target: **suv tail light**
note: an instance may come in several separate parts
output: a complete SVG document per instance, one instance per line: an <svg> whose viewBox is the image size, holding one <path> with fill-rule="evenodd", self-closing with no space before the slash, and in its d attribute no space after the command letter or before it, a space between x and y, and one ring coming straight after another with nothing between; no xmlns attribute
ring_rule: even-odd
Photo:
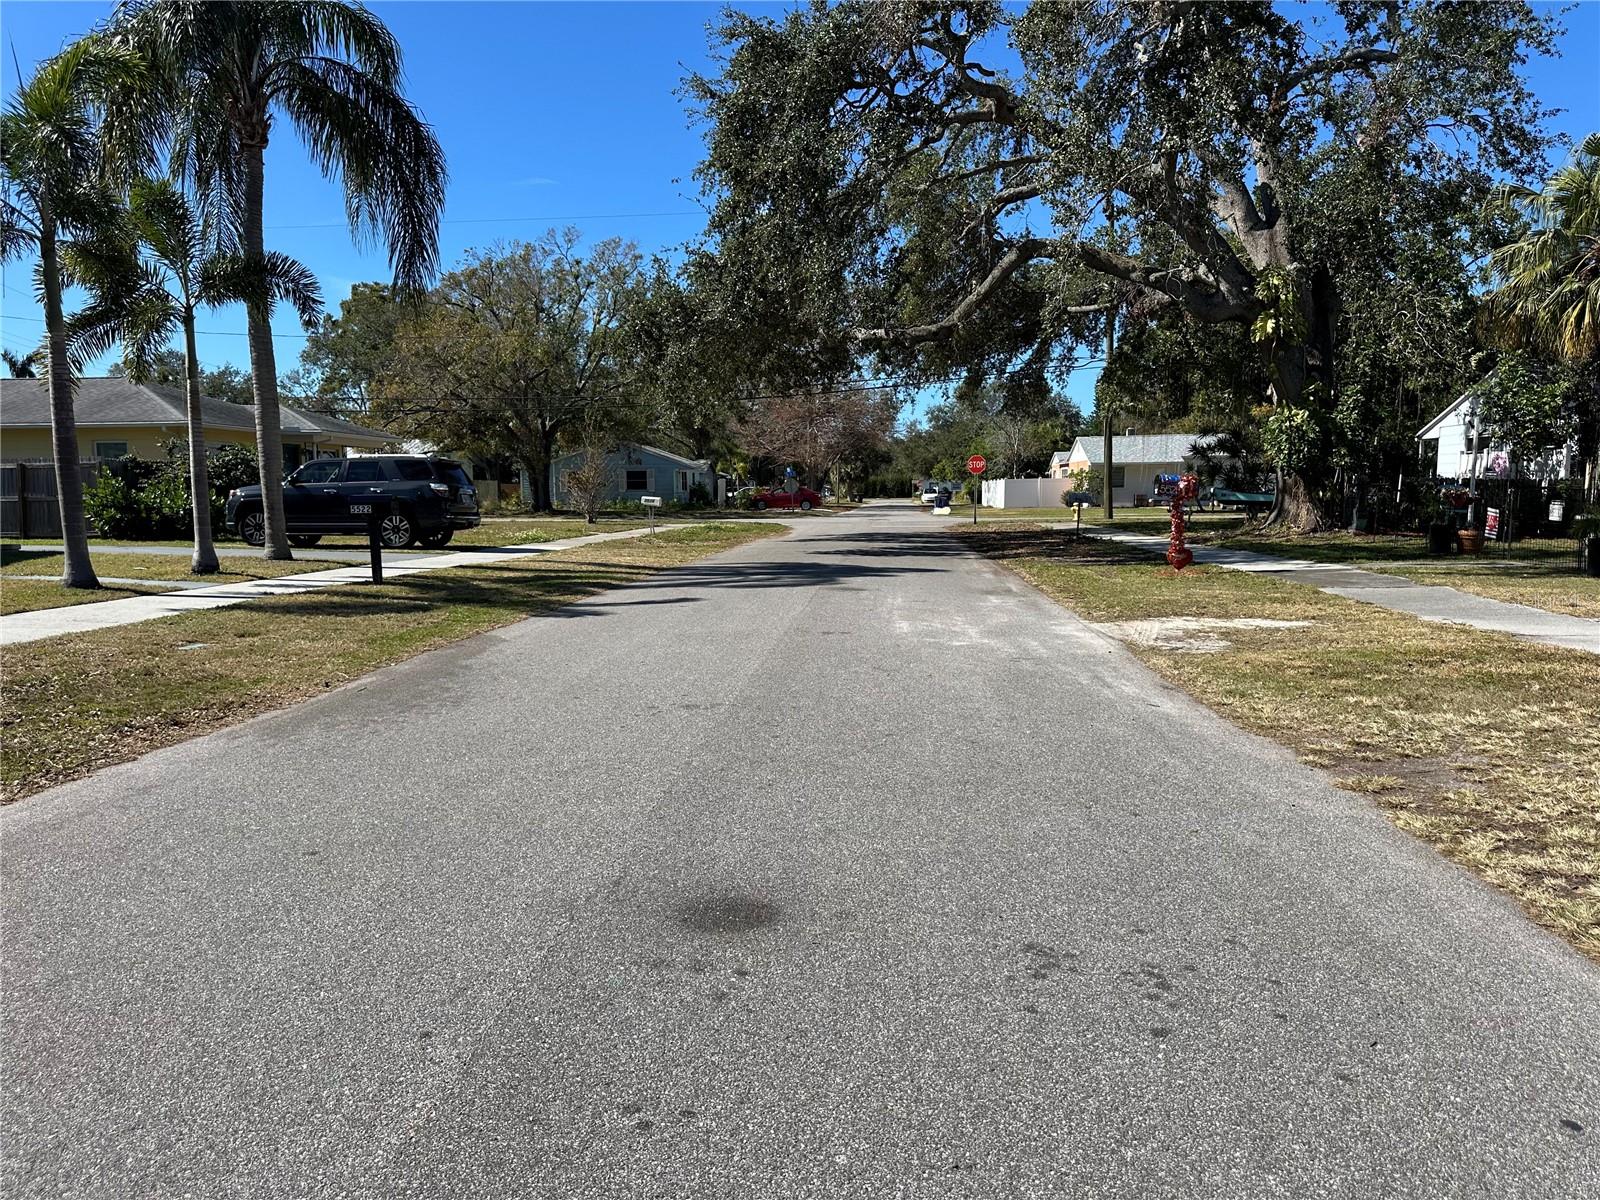
<svg viewBox="0 0 1600 1200"><path fill-rule="evenodd" d="M436 493L447 496L450 494L450 486L436 482L434 482L429 485Z"/></svg>

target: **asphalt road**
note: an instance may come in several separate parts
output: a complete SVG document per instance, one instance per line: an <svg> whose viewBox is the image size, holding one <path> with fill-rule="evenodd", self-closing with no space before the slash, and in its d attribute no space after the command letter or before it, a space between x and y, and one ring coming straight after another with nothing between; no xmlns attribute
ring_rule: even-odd
<svg viewBox="0 0 1600 1200"><path fill-rule="evenodd" d="M1353 797L1166 688L1121 649L902 508L835 518L390 669L346 689L31 799L3 814L5 1196L1025 1197L1582 1197L1600 1194L1600 971Z"/></svg>

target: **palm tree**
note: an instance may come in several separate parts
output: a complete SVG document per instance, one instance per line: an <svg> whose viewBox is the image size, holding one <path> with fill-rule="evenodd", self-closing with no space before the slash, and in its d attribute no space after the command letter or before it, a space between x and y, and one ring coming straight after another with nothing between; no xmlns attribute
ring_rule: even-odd
<svg viewBox="0 0 1600 1200"><path fill-rule="evenodd" d="M37 377L35 369L40 359L40 353L36 350L20 355L6 349L0 349L0 357L13 379L33 379Z"/></svg>
<svg viewBox="0 0 1600 1200"><path fill-rule="evenodd" d="M125 373L138 382L154 374L159 354L181 329L184 345L186 408L194 546L191 570L198 575L217 572L219 565L212 538L200 370L196 346L195 317L197 307L244 299L249 291L249 272L238 253L207 253L208 239L201 219L180 189L169 179L140 178L129 189L125 243L101 254L97 244L72 257L76 275L94 292L95 300L72 324L79 354L94 356L121 340ZM270 253L264 257L270 304L280 299L290 301L309 329L322 315L321 291L312 273L293 259Z"/></svg>
<svg viewBox="0 0 1600 1200"><path fill-rule="evenodd" d="M386 241L397 287L411 292L425 286L437 270L437 230L447 182L443 154L431 130L401 93L401 51L382 21L359 5L341 0L261 0L249 4L214 0L124 0L112 22L112 30L153 59L171 65L167 94L176 107L172 149L174 169L191 183L214 222L256 274L246 302L268 558L291 558L282 510L282 458L276 366L272 342L262 226L263 158L275 116L285 116L325 175L342 181L350 223L357 236L377 236Z"/></svg>
<svg viewBox="0 0 1600 1200"><path fill-rule="evenodd" d="M1586 136L1570 161L1539 190L1516 186L1498 188L1494 202L1500 213L1525 219L1530 227L1522 237L1493 252L1490 265L1499 286L1490 296L1484 315L1493 330L1512 345L1542 350L1579 365L1600 353L1600 132Z"/></svg>
<svg viewBox="0 0 1600 1200"><path fill-rule="evenodd" d="M142 163L151 145L148 107L139 102L149 80L141 57L92 34L40 65L0 116L0 164L5 189L0 201L0 259L37 255L36 288L45 316L52 437L64 547L63 586L94 589L100 585L90 559L83 505L73 395L77 365L70 359L63 293L70 280L62 265L61 250L76 239L93 237L115 220L118 206L110 181L118 171Z"/></svg>

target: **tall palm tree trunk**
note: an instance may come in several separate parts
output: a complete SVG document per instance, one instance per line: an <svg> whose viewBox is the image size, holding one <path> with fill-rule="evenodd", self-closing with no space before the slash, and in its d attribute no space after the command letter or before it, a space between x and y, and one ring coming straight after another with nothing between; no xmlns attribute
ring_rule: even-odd
<svg viewBox="0 0 1600 1200"><path fill-rule="evenodd" d="M269 311L263 272L262 293L247 302L247 326L255 409L256 432L265 525L264 558L284 560L293 558L287 537L282 488L282 449L279 402ZM244 145L244 175L243 250L251 265L259 269L265 260L262 229L263 191L263 144L248 142Z"/></svg>
<svg viewBox="0 0 1600 1200"><path fill-rule="evenodd" d="M53 450L64 548L63 587L92 589L101 586L90 559L79 465L80 456L74 411L72 373L68 355L54 223L46 216L40 241L41 265L45 295L45 309L49 351L49 389L51 408Z"/></svg>
<svg viewBox="0 0 1600 1200"><path fill-rule="evenodd" d="M190 482L193 522L194 550L190 570L196 574L217 573L219 564L213 541L202 397L193 310L186 307L184 311L186 402L188 429Z"/></svg>

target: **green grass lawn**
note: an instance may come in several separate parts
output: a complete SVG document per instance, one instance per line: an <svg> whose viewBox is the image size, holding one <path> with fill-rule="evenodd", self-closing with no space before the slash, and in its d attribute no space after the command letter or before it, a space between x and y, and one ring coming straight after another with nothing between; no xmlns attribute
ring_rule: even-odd
<svg viewBox="0 0 1600 1200"><path fill-rule="evenodd" d="M1314 534L1271 534L1233 514L1201 514L1187 527L1191 544L1370 569L1431 585L1449 586L1477 595L1569 615L1600 618L1600 579L1584 576L1576 568L1571 549L1558 544L1519 547L1515 558L1490 551L1477 555L1428 556L1425 539L1421 535L1365 534L1336 531ZM1097 522L1099 531L1162 534L1170 528L1170 519L1153 520L1150 510L1133 510L1113 523Z"/></svg>
<svg viewBox="0 0 1600 1200"><path fill-rule="evenodd" d="M1096 525L1115 531L1144 534L1165 533L1170 527L1170 514L1166 508L1118 508L1113 520L1107 521L1098 507L1083 509L1082 523L1085 527ZM1074 510L1061 505L1055 508L979 509L979 522L998 520L1037 523L1059 523L1072 524L1076 518ZM1199 512L1191 515L1189 527L1232 531L1242 528L1246 519L1242 514L1227 512ZM964 514L970 519L972 506L968 504L953 508L953 514Z"/></svg>
<svg viewBox="0 0 1600 1200"><path fill-rule="evenodd" d="M667 531L653 537L617 541L475 567L452 568L305 595L268 597L224 609L192 612L135 625L64 636L7 647L0 701L0 794L8 801L155 749L315 695L383 666L782 530L778 526L728 522Z"/></svg>
<svg viewBox="0 0 1600 1200"><path fill-rule="evenodd" d="M1213 654L1129 642L1134 654L1228 719L1287 745L1346 789L1368 794L1399 825L1512 895L1536 919L1600 960L1600 697L1595 656L1460 627L1444 627L1277 579L1210 566L1175 572L1144 552L1097 539L1072 539L1034 526L998 525L961 533L973 547L1005 564L1053 598L1094 622L1119 623L1174 617L1263 618L1310 622L1306 628L1222 629L1227 648Z"/></svg>
<svg viewBox="0 0 1600 1200"><path fill-rule="evenodd" d="M64 568L63 554L46 551L21 551L9 549L0 552L0 615L81 604L174 590L159 583L170 580L223 584L321 570L349 564L308 557L314 551L304 551L292 562L225 556L220 559L221 571L199 576L190 574L187 557L157 554L90 554L97 575L108 578L151 579L151 585L107 584L98 589L67 589L57 582L24 578L35 574L59 578Z"/></svg>
<svg viewBox="0 0 1600 1200"><path fill-rule="evenodd" d="M0 575L0 617L18 613L126 598L138 595L160 594L173 590L166 587L152 586L104 585L98 589L66 589L56 582L21 579Z"/></svg>

